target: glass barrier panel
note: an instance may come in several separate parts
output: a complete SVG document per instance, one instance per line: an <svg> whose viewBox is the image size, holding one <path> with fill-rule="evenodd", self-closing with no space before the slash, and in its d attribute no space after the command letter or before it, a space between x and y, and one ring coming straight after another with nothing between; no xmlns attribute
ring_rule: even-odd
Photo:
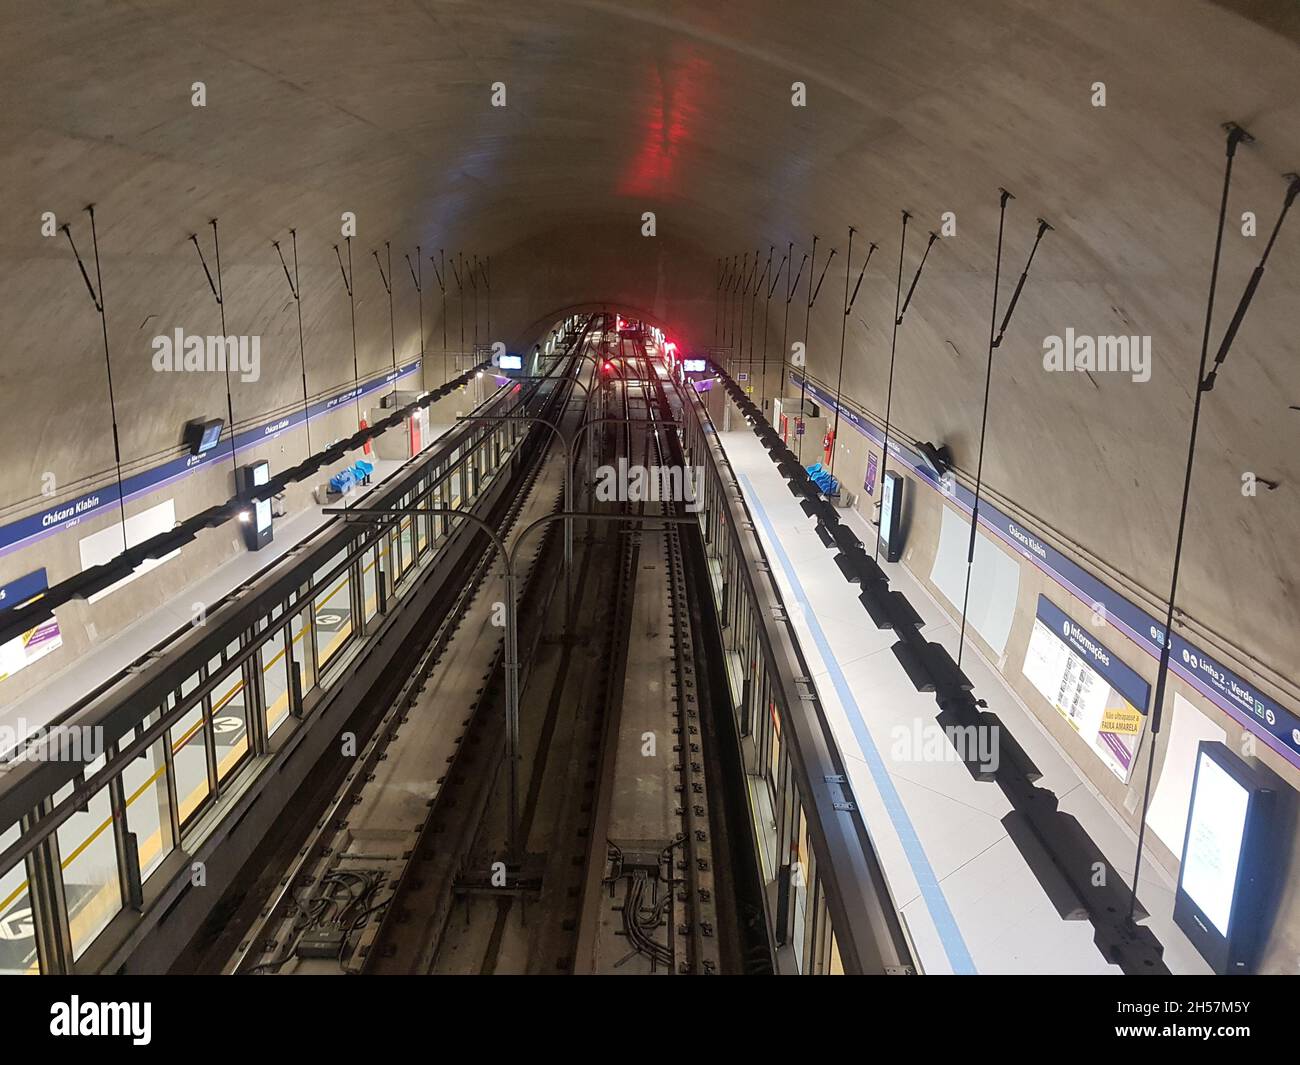
<svg viewBox="0 0 1300 1065"><path fill-rule="evenodd" d="M35 924L25 862L20 860L17 865L0 874L0 975L39 974L39 968ZM0 833L0 852L19 841L20 826L16 824Z"/></svg>
<svg viewBox="0 0 1300 1065"><path fill-rule="evenodd" d="M126 807L126 824L128 832L134 833L142 883L159 866L175 846L172 829L164 740L160 739L148 747L142 756L131 759L122 772L123 789ZM146 728L157 723L161 715L157 710L143 722Z"/></svg>
<svg viewBox="0 0 1300 1065"><path fill-rule="evenodd" d="M75 813L56 830L61 866L63 888L74 957L78 959L123 906L108 787L104 786L90 799L86 807ZM72 793L75 784L69 782L54 795L55 806ZM106 760L102 757L86 766L86 776L90 777L104 766Z"/></svg>

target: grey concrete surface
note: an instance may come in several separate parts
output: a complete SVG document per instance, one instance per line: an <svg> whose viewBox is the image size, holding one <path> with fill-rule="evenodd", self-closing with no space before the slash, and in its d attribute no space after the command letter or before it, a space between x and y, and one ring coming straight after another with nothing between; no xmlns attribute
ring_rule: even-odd
<svg viewBox="0 0 1300 1065"><path fill-rule="evenodd" d="M958 231L935 248L901 336L892 413L906 435L948 441L962 470L974 469L1000 184L1012 189L1004 282L1023 264L1037 214L1053 222L996 368L986 481L1078 557L1118 575L1140 596L1161 596L1168 574L1221 173L1223 121L1245 122L1258 141L1240 153L1230 207L1216 339L1264 242L1240 235L1243 211L1271 226L1285 188L1279 174L1300 167L1300 67L1294 3L1188 0L1020 0L701 4L672 2L376 0L353 4L86 0L73 6L19 1L6 6L0 68L0 174L0 393L3 397L0 521L40 509L42 474L55 473L60 497L111 477L112 456L98 319L63 237L41 236L42 211L70 223L83 257L92 253L83 205L96 202L110 342L127 471L174 453L184 420L226 407L220 375L154 373L149 342L157 332L217 332L219 317L188 234L199 232L211 262L209 219L219 217L228 332L262 336L262 379L233 386L236 421L252 421L301 399L296 312L271 242L298 228L310 390L340 386L353 377L349 306L334 254L343 211L357 213L354 261L360 373L377 372L392 360L387 296L370 251L392 241L397 361L419 352L417 296L402 255L416 248L492 256L491 323L480 291L478 335L522 344L569 306L609 302L667 322L688 347L712 342L715 258L795 240L797 258L815 231L839 250L808 337L810 369L835 379L846 225L881 244L850 322L844 387L857 404L883 409L900 208L916 213L909 274L924 232L952 210ZM1299 498L1300 365L1295 346L1300 229L1293 218L1218 387L1206 400L1181 599L1188 621L1276 686L1296 673ZM1065 331L1152 336L1152 379L1042 372L1042 339ZM441 300L427 258L423 269L425 346L442 346ZM4 581L44 563L42 547L0 560ZM1281 483L1249 499L1239 489L1244 471ZM461 307L448 277L450 342L457 347ZM656 212L657 237L640 236L642 212ZM807 107L791 107L792 82L807 84ZM491 107L492 83L505 83L507 107ZM1107 107L1089 103L1096 81L1106 82ZM206 84L206 107L190 105L196 81Z"/></svg>

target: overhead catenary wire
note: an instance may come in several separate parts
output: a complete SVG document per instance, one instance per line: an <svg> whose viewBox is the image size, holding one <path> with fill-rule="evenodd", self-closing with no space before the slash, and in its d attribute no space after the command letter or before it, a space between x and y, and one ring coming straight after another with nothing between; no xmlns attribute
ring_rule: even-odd
<svg viewBox="0 0 1300 1065"><path fill-rule="evenodd" d="M473 296L474 342L474 349L476 354L479 346L478 297L478 283L477 279L478 267L478 256L474 253L469 272L469 279Z"/></svg>
<svg viewBox="0 0 1300 1065"><path fill-rule="evenodd" d="M465 355L464 302L464 288L463 271L457 268L457 262L460 261L463 267L463 253L458 251L450 266L458 287L458 296L460 331L460 337L458 353L458 371L460 367L460 360Z"/></svg>
<svg viewBox="0 0 1300 1065"><path fill-rule="evenodd" d="M238 469L235 427L228 350L225 340L228 336L225 313L223 283L219 243L218 219L212 218L209 223L213 232L216 275L215 284L196 234L190 234L190 238L198 253L208 283L218 306L223 342L222 349L225 354L223 359L228 418L228 425L232 470L237 478Z"/></svg>
<svg viewBox="0 0 1300 1065"><path fill-rule="evenodd" d="M448 349L445 276L446 272L445 256L444 249L439 248L439 260L430 255L430 259L435 269L435 276L441 293L441 310L443 341L443 381L450 380L448 365Z"/></svg>
<svg viewBox="0 0 1300 1065"><path fill-rule="evenodd" d="M885 411L881 468L879 478L883 497L885 475L888 464L891 429L892 404L898 333L917 286L930 250L937 239L937 235L931 230L926 246L907 294L900 309L899 304L907 225L910 215L905 209L902 213L902 236L900 240L899 266L894 318L892 331ZM878 522L874 558L878 562L882 536L882 524Z"/></svg>
<svg viewBox="0 0 1300 1065"><path fill-rule="evenodd" d="M787 280L783 320L782 341L781 373L779 385L779 392L783 398L786 386L786 368L789 363L788 330L790 307L805 265L809 259L807 253L803 253L797 273L791 276L791 271L787 270L786 276ZM788 251L792 265L793 242L790 242Z"/></svg>
<svg viewBox="0 0 1300 1065"><path fill-rule="evenodd" d="M748 292L752 277L749 267L749 254L745 252L743 258L741 271L738 277L736 296L732 310L735 320L732 327L732 333L733 363L737 361L743 357L743 307L744 299Z"/></svg>
<svg viewBox="0 0 1300 1065"><path fill-rule="evenodd" d="M782 259L767 288L765 299L765 307L760 394L760 407L765 408L766 402L768 339L770 319L770 306L771 300L782 273L789 261L788 253Z"/></svg>
<svg viewBox="0 0 1300 1065"><path fill-rule="evenodd" d="M718 263L714 268L719 280L714 282L714 347L718 346L720 322L722 322L723 296L723 282L725 275L722 256L718 256Z"/></svg>
<svg viewBox="0 0 1300 1065"><path fill-rule="evenodd" d="M1052 228L1045 220L1039 217L1036 237L1002 323L1001 330L997 329L997 318L1002 252L1007 201L1015 198L1006 189L1000 189L1000 212L992 310L990 324L986 372L976 474L959 636L957 666L961 667L974 557L977 542L979 507L981 499L982 469L986 438L993 356L995 348L1000 345L1044 234Z"/></svg>
<svg viewBox="0 0 1300 1065"><path fill-rule="evenodd" d="M1142 860L1154 765L1155 739L1161 728L1172 648L1176 601L1192 481L1196 446L1203 396L1214 388L1218 372L1226 358L1264 273L1265 267L1283 223L1300 190L1300 175L1287 175L1289 182L1283 205L1258 264L1253 271L1216 354L1213 365L1208 374L1209 348L1234 159L1239 145L1252 142L1254 138L1238 123L1226 123L1225 165L1207 296L1201 347L1189 434L1180 509L1172 561L1170 583L1155 690L1151 709L1146 774L1135 861L1129 904L1129 921L1133 920L1137 902L1137 886Z"/></svg>
<svg viewBox="0 0 1300 1065"><path fill-rule="evenodd" d="M420 340L420 356L421 380L424 380L425 352L425 337L423 321L421 246L417 243L415 253L415 261L413 265L409 254L404 253L417 295L418 315L418 324Z"/></svg>
<svg viewBox="0 0 1300 1065"><path fill-rule="evenodd" d="M390 325L390 340L393 372L392 389L394 396L397 391L397 366L395 340L395 323L393 293L391 283L392 272L391 263L391 247L390 242L386 240L385 245L388 264L388 271L386 275L383 265L380 261L376 250L372 250L372 254L376 262L388 298Z"/></svg>
<svg viewBox="0 0 1300 1065"><path fill-rule="evenodd" d="M349 299L351 327L352 350L354 369L354 397L355 409L358 426L361 422L359 370L358 350L356 328L355 297L353 281L353 265L351 247L351 235L345 238L348 253L346 270L344 266L338 244L333 245Z"/></svg>
<svg viewBox="0 0 1300 1065"><path fill-rule="evenodd" d="M974 497L971 516L970 532L958 647L957 666L961 666L971 576L978 524L978 515L982 477L982 468L987 421L987 417L999 293L1002 252L1005 225L1006 205L1013 195L1005 189L1000 189L1000 208L991 317L990 322L985 384Z"/></svg>
<svg viewBox="0 0 1300 1065"><path fill-rule="evenodd" d="M812 278L815 271L815 261L816 247L819 239L818 235L814 234L808 286L808 295L806 306L803 358L801 364L801 383L799 407L796 422L796 452L798 460L802 463L802 446L805 424L805 410L807 383L807 349L809 344L810 322L811 311L815 303L828 269L836 253L836 249L831 249L821 275L814 289Z"/></svg>
<svg viewBox="0 0 1300 1065"><path fill-rule="evenodd" d="M75 245L69 224L65 223L60 227L69 243L84 281L100 319L110 413L114 458L114 464L124 551L129 549L125 507L126 502L123 481L120 436L117 418L105 305L103 296L104 290L93 203L84 208L90 219L97 286L92 284L85 266Z"/></svg>
<svg viewBox="0 0 1300 1065"><path fill-rule="evenodd" d="M752 366L754 359L754 337L755 327L754 322L757 298L759 291L766 288L766 280L771 270L774 247L770 245L769 252L763 272L759 277L751 296L750 307L750 346L749 369L752 374Z"/></svg>
<svg viewBox="0 0 1300 1065"><path fill-rule="evenodd" d="M306 436L306 454L312 454L308 387L305 357L305 341L301 302L301 286L296 241L296 229L290 228L294 265L293 275L291 278L279 241L271 241L279 257L296 306L299 338L303 401L304 429Z"/></svg>
<svg viewBox="0 0 1300 1065"><path fill-rule="evenodd" d="M850 297L849 282L851 274L852 248L853 238L856 231L854 227L848 226L848 250L846 258L845 291L842 320L841 337L837 378L834 419L831 435L832 447L829 465L832 474L834 469L835 447L838 431L845 359L847 323L864 275L871 258L877 246L873 241L869 245L869 249Z"/></svg>

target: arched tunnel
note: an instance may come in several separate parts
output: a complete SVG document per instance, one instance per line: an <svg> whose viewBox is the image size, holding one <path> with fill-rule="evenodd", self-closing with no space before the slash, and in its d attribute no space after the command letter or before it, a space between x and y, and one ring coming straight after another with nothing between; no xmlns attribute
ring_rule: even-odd
<svg viewBox="0 0 1300 1065"><path fill-rule="evenodd" d="M151 890L170 906L171 889L132 842L130 779L103 787L107 872L72 878L74 812L59 806L66 783L100 785L117 752L157 739L189 692L173 676L157 717L128 719L122 692L229 610L235 643L273 622L239 616L232 598L303 585L254 557L250 511L228 500L275 504L276 560L356 499L323 486L348 463L388 484L510 383L501 353L523 354L515 389L552 373L564 353L595 351L581 395L631 424L664 418L695 464L719 440L730 456L718 498L737 506L668 568L732 579L711 559L718 528L752 535L813 682L832 757L859 768L860 837L872 841L915 971L1129 971L1087 901L1062 905L1070 861L1005 819L1024 814L938 783L938 768L868 770L899 736L885 708L914 695L867 603L868 577L840 581L834 562L811 534L838 523L877 559L888 522L891 585L971 680L969 711L990 711L1128 891L1136 848L1145 879L1134 908L1166 971L1295 973L1300 949L1291 798L1300 785L1300 10L1288 0L828 0L684 5L673 0L15 1L6 9L0 253L0 720L12 755L40 727L88 721L105 727L106 759L64 776L13 757L0 768L0 919L46 881L27 956L0 954L0 970L195 971L208 906L151 955ZM1235 830L1228 889L1235 916L1215 921L1195 874L1198 797L1216 772L1251 800ZM979 867L1052 927L1019 941L988 895L961 883L977 853L1011 851L1014 871ZM353 635L389 610L403 585L401 553L376 558L378 609L355 570L348 624ZM786 936L832 927L837 951L846 884L861 868L810 893L828 923L769 915L776 972ZM213 818L233 792L220 753L222 715L217 689L195 718L206 732L207 783L199 805ZM806 524L760 444L793 456L834 508L820 525ZM195 837L182 796L154 819L164 839L156 865L217 846ZM120 874L119 896L93 934L79 939L76 897ZM732 593L699 655L750 670L729 634ZM208 515L176 547L112 570L123 551ZM258 837L230 860L225 897L250 898ZM312 672L288 681L295 728L330 655L318 649ZM734 728L738 763L707 764L719 781L764 745L747 718ZM272 728L243 715L250 762L277 757ZM753 907L789 862L752 856ZM829 932L812 931L804 964L832 968ZM212 365L212 338L229 338L232 363ZM858 676L856 662L881 661L891 680ZM241 702L261 683L242 657ZM579 540L590 549L604 525L592 518ZM987 788L990 777L964 775L959 788ZM622 352L616 382L598 365Z"/></svg>

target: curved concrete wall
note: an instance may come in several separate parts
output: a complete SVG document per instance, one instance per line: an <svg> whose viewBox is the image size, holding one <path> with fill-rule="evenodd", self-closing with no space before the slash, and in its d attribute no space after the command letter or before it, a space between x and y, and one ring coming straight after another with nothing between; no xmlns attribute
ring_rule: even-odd
<svg viewBox="0 0 1300 1065"><path fill-rule="evenodd" d="M1216 339L1264 243L1241 234L1242 212L1255 211L1265 233L1282 201L1282 172L1300 166L1300 57L1289 3L1215 5L1199 0L947 3L934 0L783 5L760 0L739 10L661 3L338 4L233 2L201 7L172 0L147 6L19 4L7 20L3 51L5 205L0 231L4 470L0 472L0 521L43 507L42 474L53 472L61 499L111 476L112 458L99 322L63 236L41 236L42 211L70 223L82 256L92 261L84 204L94 201L126 470L175 452L183 422L226 409L220 375L154 373L149 342L159 332L217 333L220 318L188 234L197 232L212 265L210 218L219 217L227 331L262 336L262 379L233 386L236 421L258 421L301 400L296 312L272 242L298 230L310 392L342 387L354 377L350 309L334 253L342 212L352 211L359 371L364 376L419 353L418 306L403 254L465 249L492 259L491 328L480 300L480 337L522 343L565 307L609 301L668 321L689 345L712 343L716 257L797 241L796 262L814 232L839 251L813 316L808 365L820 379L836 379L846 226L859 228L854 273L868 239L880 243L848 327L845 394L867 410L882 410L901 207L916 214L905 272L909 278L926 232L951 210L957 231L935 247L900 336L893 414L907 436L948 441L963 472L973 470L992 288L998 185L1012 189L1003 272L1005 301L1041 214L1053 223L997 362L985 470L989 488L1082 558L1154 601L1167 584L1222 166L1222 121L1241 120L1258 139L1239 154L1224 255ZM1294 703L1300 501L1300 365L1295 346L1300 221L1291 220L1219 386L1206 400L1180 602L1191 626ZM1152 379L1042 372L1042 338L1065 331L1152 337ZM441 350L441 300L426 258L423 306L427 348ZM372 250L393 242L394 334ZM0 580L42 565L40 548L0 559ZM1245 471L1281 484L1243 497ZM449 340L458 347L456 282L450 277ZM644 211L655 212L657 236L640 236ZM791 106L793 82L806 84L807 107ZM506 107L492 107L492 83L505 83ZM1106 107L1092 107L1093 83L1106 83ZM207 106L190 105L201 80Z"/></svg>

